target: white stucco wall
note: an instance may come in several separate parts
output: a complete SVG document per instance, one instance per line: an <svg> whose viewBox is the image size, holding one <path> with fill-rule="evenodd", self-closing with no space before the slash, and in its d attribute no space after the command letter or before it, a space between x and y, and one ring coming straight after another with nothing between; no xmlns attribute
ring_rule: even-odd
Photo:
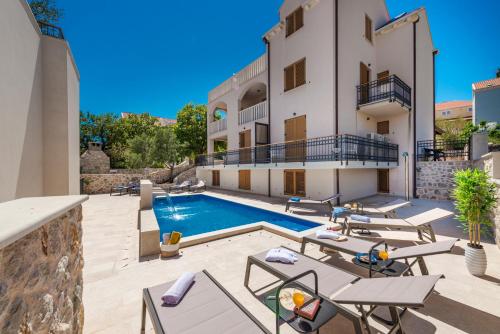
<svg viewBox="0 0 500 334"><path fill-rule="evenodd" d="M476 125L483 121L490 122L495 122L500 123L500 86L492 88L474 91L473 107L473 121Z"/></svg>
<svg viewBox="0 0 500 334"><path fill-rule="evenodd" d="M58 195L79 194L79 77L66 41L60 40L42 35L27 3L23 0L2 0L0 4L0 99L0 153L3 158L0 173L0 202L28 196Z"/></svg>

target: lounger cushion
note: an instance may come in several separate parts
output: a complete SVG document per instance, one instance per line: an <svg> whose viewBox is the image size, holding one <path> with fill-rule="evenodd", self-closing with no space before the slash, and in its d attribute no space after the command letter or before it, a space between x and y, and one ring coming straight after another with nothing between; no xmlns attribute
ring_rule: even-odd
<svg viewBox="0 0 500 334"><path fill-rule="evenodd" d="M314 270L318 275L318 279L319 293L329 298L333 294L349 284L357 280L358 277L342 270L303 255L299 253L297 255L298 261L293 264L287 264L272 262L266 262L265 257L268 251L266 251L250 257L266 266L271 267L288 278L294 277L309 270ZM312 275L309 275L298 281L299 282L313 289L314 287L314 279Z"/></svg>
<svg viewBox="0 0 500 334"><path fill-rule="evenodd" d="M399 306L404 307L423 307L426 299L433 289L435 285L442 276L419 276L417 277L412 276L408 277L384 278L362 279L332 298L335 302L346 304L371 305Z"/></svg>
<svg viewBox="0 0 500 334"><path fill-rule="evenodd" d="M342 241L342 242L325 239L320 239L313 234L306 237L305 238L306 241L318 244L326 247L332 249L340 251L348 254L367 253L369 252L370 248L376 244L373 242L348 236L346 241ZM383 249L385 245L380 245L377 249Z"/></svg>
<svg viewBox="0 0 500 334"><path fill-rule="evenodd" d="M386 227L384 226L391 227L412 227L413 225L406 221L402 219L384 218L371 218L370 223L349 219L348 223L354 226L366 225L368 227L366 228L379 226Z"/></svg>
<svg viewBox="0 0 500 334"><path fill-rule="evenodd" d="M202 333L206 334L233 333L243 334L264 333L229 297L212 282L210 278L203 273L196 273L195 282L177 306L164 306L161 297L175 282L160 285L148 289L152 299L156 312L165 332L171 334L195 334Z"/></svg>
<svg viewBox="0 0 500 334"><path fill-rule="evenodd" d="M406 206L411 204L410 202L402 199L397 199L395 200L390 202L384 205L377 207L367 207L363 208L363 211L367 213L388 213L395 210Z"/></svg>

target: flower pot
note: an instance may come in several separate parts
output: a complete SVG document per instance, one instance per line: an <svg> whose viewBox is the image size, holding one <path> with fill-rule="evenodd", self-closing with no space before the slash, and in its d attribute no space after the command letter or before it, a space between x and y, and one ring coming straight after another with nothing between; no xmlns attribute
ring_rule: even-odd
<svg viewBox="0 0 500 334"><path fill-rule="evenodd" d="M485 251L482 245L480 248L472 247L468 244L465 249L465 260L467 268L470 273L475 276L484 276L487 266L487 260Z"/></svg>

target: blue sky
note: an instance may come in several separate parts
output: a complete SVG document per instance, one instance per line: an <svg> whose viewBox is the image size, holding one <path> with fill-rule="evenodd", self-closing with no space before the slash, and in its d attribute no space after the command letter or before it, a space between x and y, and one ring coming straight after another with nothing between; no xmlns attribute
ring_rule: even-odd
<svg viewBox="0 0 500 334"><path fill-rule="evenodd" d="M263 53L265 49L260 37L278 21L278 9L283 0L254 0L250 1L220 0L186 0L178 1L150 0L136 1L88 0L84 1L58 0L58 5L64 9L64 17L60 24L64 29L76 59L81 76L81 109L95 113L112 112L148 112L154 115L174 118L178 110L187 102L206 103L208 91ZM391 16L423 6L427 7L435 45L440 51L437 61L437 101L471 99L471 83L494 77L496 68L500 66L500 29L497 22L500 9L500 0L387 0Z"/></svg>

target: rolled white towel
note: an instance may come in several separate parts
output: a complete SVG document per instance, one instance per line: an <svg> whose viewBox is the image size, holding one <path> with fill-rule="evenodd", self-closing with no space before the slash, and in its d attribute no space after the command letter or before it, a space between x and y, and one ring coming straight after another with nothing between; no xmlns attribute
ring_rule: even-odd
<svg viewBox="0 0 500 334"><path fill-rule="evenodd" d="M293 252L286 249L280 248L276 248L278 249L271 249L266 255L266 256L265 260L269 262L279 262L283 263L292 264L297 261L298 261L298 259L297 255Z"/></svg>
<svg viewBox="0 0 500 334"><path fill-rule="evenodd" d="M319 239L330 239L335 240L341 237L343 235L341 234L333 231L327 230L319 230L317 231L316 232L316 237Z"/></svg>
<svg viewBox="0 0 500 334"><path fill-rule="evenodd" d="M194 281L196 275L190 272L186 272L181 275L177 280L167 291L161 298L164 303L170 305L177 305L191 285Z"/></svg>
<svg viewBox="0 0 500 334"><path fill-rule="evenodd" d="M370 217L359 215L352 215L350 216L351 220L354 220L367 223L370 223L371 220Z"/></svg>

